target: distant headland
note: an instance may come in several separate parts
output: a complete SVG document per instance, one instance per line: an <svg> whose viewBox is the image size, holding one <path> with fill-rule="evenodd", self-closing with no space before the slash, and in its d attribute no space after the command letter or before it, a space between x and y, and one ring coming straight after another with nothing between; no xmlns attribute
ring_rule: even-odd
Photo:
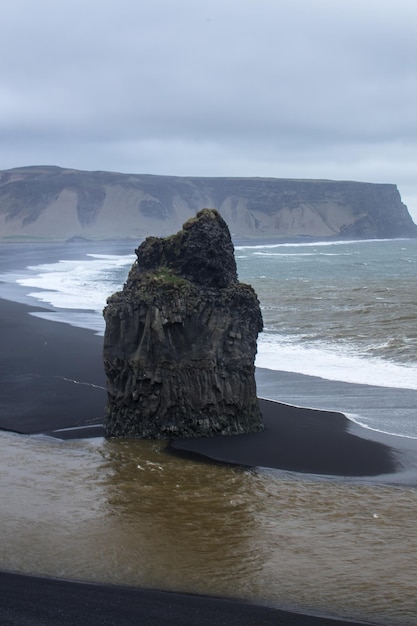
<svg viewBox="0 0 417 626"><path fill-rule="evenodd" d="M91 172L50 166L31 166L0 171L0 241L72 241L118 239L140 240L151 234L167 235L179 229L183 223L203 207L216 208L227 222L233 238L249 238L297 241L343 239L373 239L417 237L417 229L395 184L382 184L348 181L285 179L276 178L186 177L118 173L98 171Z"/></svg>

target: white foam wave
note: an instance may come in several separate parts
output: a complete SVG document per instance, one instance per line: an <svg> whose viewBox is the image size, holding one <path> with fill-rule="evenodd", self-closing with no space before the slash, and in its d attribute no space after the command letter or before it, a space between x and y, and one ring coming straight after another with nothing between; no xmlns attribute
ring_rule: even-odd
<svg viewBox="0 0 417 626"><path fill-rule="evenodd" d="M89 260L62 260L57 263L46 264L37 266L31 266L27 268L34 275L27 275L16 280L17 283L23 287L28 287L38 291L29 291L27 295L56 308L73 309L82 309L96 311L101 311L105 305L107 297L121 287L120 283L115 281L115 271L126 266L126 276L127 269L131 264L133 259L131 255L116 256L112 255L101 255L91 254Z"/></svg>
<svg viewBox="0 0 417 626"><path fill-rule="evenodd" d="M113 264L120 266L128 264L132 264L136 256L130 254L126 255L98 254L100 253L89 253L85 256L100 260L104 260Z"/></svg>
<svg viewBox="0 0 417 626"><path fill-rule="evenodd" d="M26 294L61 311L52 313L37 313L37 315L53 320L91 329L98 333L103 334L102 311L106 303L107 297L121 288L135 256L131 255L90 254L88 259L80 260L68 260L31 267L18 277L14 274L9 277L28 290ZM391 363L383 359L360 354L343 346L343 353L337 347L324 343L313 346L302 345L297 337L283 337L271 332L265 331L259 338L256 366L279 371L285 371L320 377L324 379L387 387L410 389L417 389L417 367ZM343 245L348 242L332 242L332 245Z"/></svg>
<svg viewBox="0 0 417 626"><path fill-rule="evenodd" d="M284 371L319 377L323 379L376 386L409 389L417 390L417 367L398 364L379 358L367 357L344 348L342 352L336 347L323 343L315 347L301 345L295 338L290 342L287 337L263 333L258 340L258 352L256 360L256 367L279 371Z"/></svg>
<svg viewBox="0 0 417 626"><path fill-rule="evenodd" d="M271 257L283 257L293 259L297 257L315 256L313 257L321 256L350 256L350 253L342 252L338 253L312 252L297 252L299 251L291 252L268 252L258 251L253 253L254 256Z"/></svg>
<svg viewBox="0 0 417 626"><path fill-rule="evenodd" d="M351 413L345 411L344 414L350 421L367 430L383 434L392 435L406 439L417 440L417 435L408 434L395 432L392 432L392 424L387 424L386 428L378 428L367 423L366 418L360 415Z"/></svg>
<svg viewBox="0 0 417 626"><path fill-rule="evenodd" d="M375 243L379 243L385 241L394 241L391 239L365 239L361 240L346 240L324 241L300 242L285 242L270 244L255 244L239 245L235 246L235 251L241 251L255 249L295 248L306 247L342 246L355 244L356 245ZM404 241L408 239L400 239Z"/></svg>

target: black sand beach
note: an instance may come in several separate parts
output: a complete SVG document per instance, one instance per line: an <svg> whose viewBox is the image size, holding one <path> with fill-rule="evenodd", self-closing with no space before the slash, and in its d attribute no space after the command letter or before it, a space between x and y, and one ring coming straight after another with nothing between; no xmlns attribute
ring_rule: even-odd
<svg viewBox="0 0 417 626"><path fill-rule="evenodd" d="M89 331L43 320L28 314L36 308L0 299L1 350L0 355L0 428L24 434L47 433L64 439L101 435L105 401L105 386L101 352L102 339ZM0 620L2 624L215 624L330 624L353 623L290 613L248 603L137 589L115 588L28 577L3 573L1 579ZM342 414L298 408L262 400L261 404L266 426L264 433L175 442L175 450L204 455L212 459L246 465L257 465L294 471L346 476L376 476L390 474L400 468L401 451L389 444L395 439L388 436L381 442L380 438L361 437L348 431L348 421Z"/></svg>
<svg viewBox="0 0 417 626"><path fill-rule="evenodd" d="M373 476L393 473L397 468L394 452L388 445L365 439L348 432L349 420L342 414L296 407L267 400L259 399L265 427L263 432L229 437L220 436L190 440L176 440L170 446L175 449L199 454L215 460L244 465L268 467L298 472L340 476Z"/></svg>
<svg viewBox="0 0 417 626"><path fill-rule="evenodd" d="M1 342L0 363L0 428L24 434L44 433L57 429L102 424L106 397L104 373L102 363L102 338L87 330L73 328L63 323L53 323L33 316L28 313L43 310L1 299L0 304Z"/></svg>
<svg viewBox="0 0 417 626"><path fill-rule="evenodd" d="M127 626L131 625L158 626L164 625L175 626L324 626L350 624L360 626L359 622L346 622L318 616L301 615L248 602L172 593L154 590L116 587L33 577L0 572L0 623L4 626L57 626Z"/></svg>

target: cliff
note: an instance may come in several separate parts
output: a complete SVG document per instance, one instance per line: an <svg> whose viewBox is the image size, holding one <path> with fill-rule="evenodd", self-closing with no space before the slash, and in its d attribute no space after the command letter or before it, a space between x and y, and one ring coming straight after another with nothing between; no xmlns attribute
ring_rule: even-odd
<svg viewBox="0 0 417 626"><path fill-rule="evenodd" d="M106 436L154 438L173 438L254 432L262 429L262 420L256 394L254 371L257 337L262 328L262 319L258 300L252 288L238 281L233 246L227 225L217 211L205 209L185 223L181 231L167 239L149 237L136 249L137 260L133 265L123 290L110 297L104 312L106 327L104 341L104 365L107 378L108 397L105 425Z"/></svg>
<svg viewBox="0 0 417 626"><path fill-rule="evenodd" d="M180 225L204 206L216 207L225 219L234 237L271 237L284 239L305 238L319 239L334 238L382 238L417 237L417 230L395 185L337 181L258 178L202 178L123 174L108 172L88 172L44 166L13 169L0 172L0 239L28 239L67 240L77 236L92 239L142 239L151 234L166 235L179 229Z"/></svg>

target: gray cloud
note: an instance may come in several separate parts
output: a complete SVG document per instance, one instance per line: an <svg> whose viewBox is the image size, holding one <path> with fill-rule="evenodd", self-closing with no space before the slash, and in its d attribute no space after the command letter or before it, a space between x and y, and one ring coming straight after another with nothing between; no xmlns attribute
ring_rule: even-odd
<svg viewBox="0 0 417 626"><path fill-rule="evenodd" d="M310 177L350 179L397 183L410 211L417 217L416 149L417 57L417 4L412 0L258 0L215 0L205 3L192 0L70 0L12 0L2 4L2 37L0 41L0 168L44 163L81 168L183 175Z"/></svg>

